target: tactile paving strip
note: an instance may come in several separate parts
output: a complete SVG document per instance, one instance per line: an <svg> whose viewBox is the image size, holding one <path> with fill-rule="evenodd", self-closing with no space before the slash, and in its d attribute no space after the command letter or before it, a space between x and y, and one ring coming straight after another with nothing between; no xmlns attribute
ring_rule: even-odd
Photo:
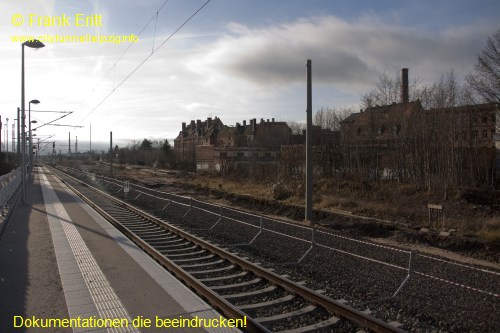
<svg viewBox="0 0 500 333"><path fill-rule="evenodd" d="M98 318L112 318L126 319L129 323L128 327L108 328L95 331L122 333L120 332L140 332L139 330L131 326L131 318L102 271L58 198L44 174L40 173L40 178L44 200L46 205L57 260L69 313L71 318L81 317L88 318L94 316ZM73 332L88 331L88 328L84 329L74 328Z"/></svg>

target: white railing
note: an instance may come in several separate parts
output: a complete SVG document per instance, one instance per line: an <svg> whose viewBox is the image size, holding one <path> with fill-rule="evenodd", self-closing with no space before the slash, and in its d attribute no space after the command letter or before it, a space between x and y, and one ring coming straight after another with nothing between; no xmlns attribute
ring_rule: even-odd
<svg viewBox="0 0 500 333"><path fill-rule="evenodd" d="M0 205L2 214L6 204L9 199L18 187L21 181L21 174L19 168L10 172L0 177Z"/></svg>

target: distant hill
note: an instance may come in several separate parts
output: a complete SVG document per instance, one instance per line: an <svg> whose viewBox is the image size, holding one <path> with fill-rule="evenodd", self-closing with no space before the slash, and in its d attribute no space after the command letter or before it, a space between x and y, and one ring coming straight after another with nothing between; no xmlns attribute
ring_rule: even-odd
<svg viewBox="0 0 500 333"><path fill-rule="evenodd" d="M56 154L68 154L68 140L54 140L56 141L51 141L44 144L40 144L40 155L52 155L52 142L55 142L55 146ZM143 139L121 139L113 140L113 146L114 148L117 144L119 148L123 148L128 146L132 146L134 142L139 146L143 140ZM92 151L99 153L104 152L108 152L110 147L109 141L107 142L98 141L94 142L93 140L92 145ZM82 142L78 142L77 152L84 153L82 152L87 152L91 149L88 141L84 141ZM71 144L71 152L74 153L75 151L75 143L72 139ZM173 146L173 139L168 139L171 145ZM150 140L155 141L155 138Z"/></svg>

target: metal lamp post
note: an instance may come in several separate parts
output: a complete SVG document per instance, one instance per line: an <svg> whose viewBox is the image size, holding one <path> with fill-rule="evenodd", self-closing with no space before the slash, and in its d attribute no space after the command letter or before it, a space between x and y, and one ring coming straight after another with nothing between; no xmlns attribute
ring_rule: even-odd
<svg viewBox="0 0 500 333"><path fill-rule="evenodd" d="M5 131L5 151L7 154L9 150L8 147L8 124L9 118L6 118Z"/></svg>
<svg viewBox="0 0 500 333"><path fill-rule="evenodd" d="M312 142L313 138L312 131L312 77L311 73L312 69L311 60L307 60L307 94L306 127L306 190L305 197L306 201L305 214L305 220L313 224L313 157Z"/></svg>
<svg viewBox="0 0 500 333"><path fill-rule="evenodd" d="M30 137L31 141L31 148L30 148L32 164L31 162L32 169L33 168L35 161L34 156L33 158L35 147L35 146L33 142L33 137L35 137L38 135L32 133L37 130L36 129L35 127L34 129L32 129L30 133L31 133ZM29 123L33 124L36 124L37 122L38 121L34 120ZM31 174L30 175L31 177Z"/></svg>
<svg viewBox="0 0 500 333"><path fill-rule="evenodd" d="M17 111L17 141L16 139L17 147L16 151L17 161L18 167L22 165L21 162L21 150L20 141L21 137L20 132L20 109L18 106Z"/></svg>
<svg viewBox="0 0 500 333"><path fill-rule="evenodd" d="M36 156L35 161L38 162L38 152L40 149L40 138L37 138L37 145Z"/></svg>
<svg viewBox="0 0 500 333"><path fill-rule="evenodd" d="M31 124L32 124L31 117L31 104L38 104L41 102L38 100L34 99L29 102L29 151L29 179L31 180L32 175L33 163L33 144Z"/></svg>
<svg viewBox="0 0 500 333"><path fill-rule="evenodd" d="M22 108L21 125L22 150L21 159L21 171L22 179L21 177L22 187L22 204L26 203L26 176L25 153L26 148L25 145L26 141L25 134L25 84L24 79L25 75L24 70L24 47L26 46L30 48L37 49L43 48L45 45L38 40L35 39L22 43L22 66L21 89L21 110Z"/></svg>

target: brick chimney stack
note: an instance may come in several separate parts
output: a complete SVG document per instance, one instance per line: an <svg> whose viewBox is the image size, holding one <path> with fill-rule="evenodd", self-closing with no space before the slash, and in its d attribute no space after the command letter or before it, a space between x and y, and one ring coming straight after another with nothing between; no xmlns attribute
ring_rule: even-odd
<svg viewBox="0 0 500 333"><path fill-rule="evenodd" d="M408 68L404 68L402 69L401 84L401 103L403 103L405 104L409 102L409 93L408 74Z"/></svg>

